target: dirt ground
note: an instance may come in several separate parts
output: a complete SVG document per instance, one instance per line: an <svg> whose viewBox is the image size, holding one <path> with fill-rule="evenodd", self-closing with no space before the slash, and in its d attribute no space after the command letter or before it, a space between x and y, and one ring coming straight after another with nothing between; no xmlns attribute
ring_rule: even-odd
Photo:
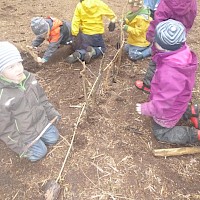
<svg viewBox="0 0 200 200"><path fill-rule="evenodd" d="M137 114L134 107L137 102L145 102L149 96L134 88L134 81L143 77L149 61L148 59L133 63L123 55L119 71L112 84L106 87L106 75L102 80L96 96L96 105L91 103L87 113L83 112L75 137L72 149L66 163L59 182L61 190L58 200L86 200L90 199L99 200L118 200L122 199L139 200L163 200L200 199L200 154L175 157L157 158L152 155L152 149L178 147L157 142L151 132L151 119ZM46 158L36 163L32 163L19 157L0 142L0 200L44 200L44 186L48 180L57 179L59 173L74 133L74 128L84 104L84 96L82 80L80 73L83 67L81 63L70 65L64 62L64 58L71 53L70 47L61 47L49 63L40 66L36 63L25 45L30 45L34 36L30 28L30 21L33 16L52 16L71 21L75 6L78 0L42 1L9 0L11 1L0 0L1 40L8 40L18 46L24 59L24 67L35 74L45 90L50 100L63 116L58 126L61 137L57 145L50 147ZM115 46L118 40L119 31L110 34L106 27L105 38L107 50L103 67L110 63L116 53ZM200 16L198 14L193 27L188 36L188 43L200 58L199 26ZM87 65L86 74L86 84L89 93L98 75L101 59L98 59ZM124 1L120 0L106 1L120 18ZM195 101L200 103L199 83L200 78L198 69L196 86L193 93ZM39 50L43 52L47 44L44 44ZM105 20L105 27L109 22Z"/></svg>

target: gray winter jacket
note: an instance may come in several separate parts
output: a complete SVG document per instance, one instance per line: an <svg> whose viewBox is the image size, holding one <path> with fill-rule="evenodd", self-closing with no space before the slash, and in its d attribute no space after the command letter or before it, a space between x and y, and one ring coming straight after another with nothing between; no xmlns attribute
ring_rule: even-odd
<svg viewBox="0 0 200 200"><path fill-rule="evenodd" d="M6 143L8 147L17 153L21 154L23 152L22 148L35 139L41 132L49 122L52 119L59 114L54 108L48 101L46 96L42 88L32 74L26 71L25 70L26 79L20 84L11 83L4 80L0 78L0 139Z"/></svg>
<svg viewBox="0 0 200 200"><path fill-rule="evenodd" d="M71 31L71 22L61 21L60 20L55 18L50 17L44 20L49 24L50 28L50 38L48 39L49 43L48 47L44 54L43 59L45 59L47 62L49 59L55 52L59 47L61 45L65 45L71 42L72 38ZM37 36L35 40L32 42L32 46L35 47L37 47L43 43L45 39L39 36Z"/></svg>

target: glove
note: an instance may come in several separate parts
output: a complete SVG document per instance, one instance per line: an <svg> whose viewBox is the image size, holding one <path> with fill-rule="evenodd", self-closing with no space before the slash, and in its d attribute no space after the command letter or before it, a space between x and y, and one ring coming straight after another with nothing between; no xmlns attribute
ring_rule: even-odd
<svg viewBox="0 0 200 200"><path fill-rule="evenodd" d="M37 62L42 64L43 63L47 62L47 60L43 58L39 57L37 57Z"/></svg>
<svg viewBox="0 0 200 200"><path fill-rule="evenodd" d="M139 113L137 114L141 114L141 104L138 104L137 102L136 107L136 111Z"/></svg>
<svg viewBox="0 0 200 200"><path fill-rule="evenodd" d="M59 113L57 116L56 125L61 119L61 115Z"/></svg>
<svg viewBox="0 0 200 200"><path fill-rule="evenodd" d="M32 46L28 45L25 46L31 50L37 50L37 47Z"/></svg>
<svg viewBox="0 0 200 200"><path fill-rule="evenodd" d="M115 22L112 22L112 20L109 24L108 28L110 32L113 32L115 29Z"/></svg>

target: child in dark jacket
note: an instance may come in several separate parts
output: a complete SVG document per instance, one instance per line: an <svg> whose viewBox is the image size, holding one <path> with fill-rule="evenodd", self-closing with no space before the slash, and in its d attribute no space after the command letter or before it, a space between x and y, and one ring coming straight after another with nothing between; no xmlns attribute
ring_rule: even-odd
<svg viewBox="0 0 200 200"><path fill-rule="evenodd" d="M143 0L129 0L128 3L130 6L130 10L126 16L124 20L125 25L123 26L123 30L128 33L127 43L124 47L125 52L127 53L129 58L134 61L142 59L147 57L151 55L151 49L150 44L146 39L146 33L149 26L150 22L152 19L150 16L150 10L147 8L143 6Z"/></svg>
<svg viewBox="0 0 200 200"><path fill-rule="evenodd" d="M49 42L49 45L43 56L43 58L38 57L38 59L37 59L39 63L44 63L48 61L50 57L54 54L59 47L60 45L64 45L71 44L72 37L71 36L71 24L68 22L62 21L56 18L50 17L45 18L41 17L33 17L31 21L31 28L33 32L37 37L36 38L32 43L32 48L36 48L40 45L46 40Z"/></svg>
<svg viewBox="0 0 200 200"><path fill-rule="evenodd" d="M156 26L155 45L157 51L152 60L155 62L157 67L151 85L149 102L140 104L136 104L136 109L139 114L145 115L153 117L153 132L157 139L164 142L180 144L193 143L200 140L200 130L198 106L193 104L189 105L192 96L192 92L195 81L195 75L198 63L196 55L191 51L185 42L186 40L186 30L182 23L171 19L161 22ZM176 124L182 117L185 119L190 119L194 125L194 127L178 126Z"/></svg>
<svg viewBox="0 0 200 200"><path fill-rule="evenodd" d="M25 157L31 161L35 161L39 160L45 156L47 152L47 148L46 145L52 145L56 143L59 137L58 129L54 125L50 125L48 122L57 116L60 117L59 113L54 108L48 101L43 90L40 85L32 74L24 70L20 53L14 45L8 42L0 42L0 138L8 147L21 156ZM40 134L46 127L47 129L43 135L30 146L30 145Z"/></svg>
<svg viewBox="0 0 200 200"><path fill-rule="evenodd" d="M74 38L74 48L75 52L66 58L66 62L71 64L77 62L79 59L88 63L94 58L101 56L105 51L105 46L103 38L104 28L103 19L104 15L110 19L109 31L114 31L116 17L114 13L103 1L99 0L80 0L76 7L72 21L72 35Z"/></svg>
<svg viewBox="0 0 200 200"><path fill-rule="evenodd" d="M191 28L194 22L195 18L197 14L197 4L196 0L161 0L155 13L155 17L153 21L150 22L150 25L148 29L146 37L149 42L154 42L155 33L155 29L158 23L169 19L173 19L179 21L185 26L187 34ZM149 90L151 83L156 67L155 63L150 60L149 65L143 81L139 80L135 82L135 86L139 89L145 91L143 92L149 93L150 90ZM155 48L153 44L152 49L152 54L154 54L154 50Z"/></svg>

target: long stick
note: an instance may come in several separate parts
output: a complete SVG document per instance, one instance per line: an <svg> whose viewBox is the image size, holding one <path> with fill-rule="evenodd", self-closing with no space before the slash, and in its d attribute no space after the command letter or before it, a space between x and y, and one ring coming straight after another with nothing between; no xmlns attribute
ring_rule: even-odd
<svg viewBox="0 0 200 200"><path fill-rule="evenodd" d="M21 158L24 154L25 153L26 153L29 148L39 139L40 139L40 138L50 126L51 125L57 120L58 116L57 116L53 118L47 125L39 135L30 143L26 145L23 149L23 151L21 155L20 156Z"/></svg>
<svg viewBox="0 0 200 200"><path fill-rule="evenodd" d="M200 147L180 147L182 148L178 148L162 149L154 149L152 152L154 156L159 157L177 156L185 155L189 154L193 154L200 153Z"/></svg>
<svg viewBox="0 0 200 200"><path fill-rule="evenodd" d="M86 106L86 104L85 102L82 108L81 112L78 118L77 122L75 126L74 131L71 142L70 141L70 145L69 147L66 155L61 168L58 176L56 180L56 182L58 182L60 178L62 173L68 157L72 147L76 133L77 129L78 126L81 118Z"/></svg>

